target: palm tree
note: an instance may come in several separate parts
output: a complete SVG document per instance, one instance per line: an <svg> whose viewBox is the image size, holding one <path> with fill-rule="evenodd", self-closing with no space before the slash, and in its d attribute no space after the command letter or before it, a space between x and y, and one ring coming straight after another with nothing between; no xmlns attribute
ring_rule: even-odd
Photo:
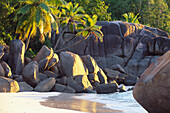
<svg viewBox="0 0 170 113"><path fill-rule="evenodd" d="M19 0L19 2L23 5L17 12L15 16L14 21L17 21L16 33L19 34L20 34L20 39L24 40L27 39L26 46L26 51L29 45L30 37L33 37L36 33L37 30L39 30L41 36L40 36L39 40L43 43L45 40L45 35L49 35L50 38L51 36L51 24L54 30L56 30L56 33L58 33L58 25L57 14L59 14L60 13L57 7L63 3L66 3L62 0Z"/></svg>
<svg viewBox="0 0 170 113"><path fill-rule="evenodd" d="M61 39L65 31L65 29L69 27L71 31L74 31L74 27L76 24L76 22L81 22L79 23L83 22L82 17L83 17L83 13L85 13L84 9L80 6L79 6L78 2L74 7L72 3L73 2L69 2L67 5L63 5L61 9L62 14L61 15L60 22L61 26L64 26L64 28L54 47L54 49L55 51L57 47L59 43L59 42Z"/></svg>
<svg viewBox="0 0 170 113"><path fill-rule="evenodd" d="M88 35L94 35L96 39L97 42L98 40L99 39L102 43L103 39L103 34L101 30L99 30L103 27L96 25L95 25L97 21L97 15L93 15L92 18L88 15L84 15L84 18L83 19L85 23L80 23L76 25L76 28L78 33L76 34L77 36L82 35L84 38L81 40L77 42L72 45L69 46L56 51L55 52L57 53L64 50L72 47L80 43L85 40L90 36Z"/></svg>
<svg viewBox="0 0 170 113"><path fill-rule="evenodd" d="M126 13L121 16L125 17L126 21L126 22L135 23L139 23L139 21L140 17L138 17L139 13L136 15L132 12L127 13L129 14Z"/></svg>

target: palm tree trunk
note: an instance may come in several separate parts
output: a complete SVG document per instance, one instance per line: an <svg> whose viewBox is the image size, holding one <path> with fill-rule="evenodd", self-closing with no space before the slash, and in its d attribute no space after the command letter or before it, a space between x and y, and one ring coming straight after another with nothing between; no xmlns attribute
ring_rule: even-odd
<svg viewBox="0 0 170 113"><path fill-rule="evenodd" d="M59 43L59 42L61 39L64 33L66 28L67 28L69 24L67 24L64 28L61 34L56 43L54 47L54 49L55 51L57 47Z"/></svg>
<svg viewBox="0 0 170 113"><path fill-rule="evenodd" d="M54 47L54 49L55 51L57 47L59 43L59 42L61 39L64 33L65 29L66 28L64 28L61 34L56 43Z"/></svg>
<svg viewBox="0 0 170 113"><path fill-rule="evenodd" d="M26 39L25 50L25 54L28 48L31 36L30 35L32 29L31 27L27 40Z"/></svg>
<svg viewBox="0 0 170 113"><path fill-rule="evenodd" d="M87 39L90 34L89 32L88 35L83 39L69 46L59 50L53 51L57 53L67 49L72 47L78 44Z"/></svg>

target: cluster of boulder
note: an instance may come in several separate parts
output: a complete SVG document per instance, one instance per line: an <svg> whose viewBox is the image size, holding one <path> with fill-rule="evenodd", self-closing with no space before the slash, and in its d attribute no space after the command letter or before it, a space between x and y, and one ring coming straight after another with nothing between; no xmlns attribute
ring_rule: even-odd
<svg viewBox="0 0 170 113"><path fill-rule="evenodd" d="M98 25L102 26L102 31L104 35L103 39L103 43L99 41L97 42L94 36L91 36L86 40L78 44L71 48L67 49L67 50L80 55L80 56L85 55L89 55L93 57L96 61L99 66L103 69L105 68L109 68L113 65L117 65L118 64L123 67L126 72L135 76L141 77L140 76L148 67L151 64L158 58L164 54L169 50L170 50L170 37L168 33L157 28L150 27L139 24L123 22L121 21L114 21L110 22L104 21L98 21L97 24ZM71 30L67 29L62 36L64 36L63 37L59 44L58 49L69 46L78 41L82 39L83 37L78 36L80 37L74 38L76 33L69 31ZM54 44L56 39L54 35L52 38Z"/></svg>
<svg viewBox="0 0 170 113"><path fill-rule="evenodd" d="M13 40L8 48L2 45L0 46L1 48L0 77L0 91L3 92L33 91L44 92L53 91L71 93L96 93L94 92L101 93L113 93L119 91L125 91L125 86L120 84L130 85L134 85L137 81L138 77L132 76L133 75L128 75L120 65L114 65L110 67L110 69L106 68L103 70L99 67L94 59L89 55L80 56L77 54L68 51L62 52L58 55L54 53L52 48L50 49L44 45L40 50L35 57L31 59L27 57L24 57L25 51L25 44L20 40Z"/></svg>

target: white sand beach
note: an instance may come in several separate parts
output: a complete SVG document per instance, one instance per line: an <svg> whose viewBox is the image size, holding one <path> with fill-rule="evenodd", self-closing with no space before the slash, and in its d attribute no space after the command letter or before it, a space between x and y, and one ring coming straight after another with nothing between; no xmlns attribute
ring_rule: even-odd
<svg viewBox="0 0 170 113"><path fill-rule="evenodd" d="M82 113L79 111L75 111L71 110L61 109L53 108L44 106L40 104L40 101L44 101L46 97L51 96L56 96L60 94L61 93L52 93L54 92L48 93L50 92L46 93L30 92L23 92L19 93L0 93L0 113Z"/></svg>

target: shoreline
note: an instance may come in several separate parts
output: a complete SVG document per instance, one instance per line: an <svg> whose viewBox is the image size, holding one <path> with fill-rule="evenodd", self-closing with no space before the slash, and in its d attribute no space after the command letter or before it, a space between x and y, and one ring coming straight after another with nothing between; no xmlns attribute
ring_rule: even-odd
<svg viewBox="0 0 170 113"><path fill-rule="evenodd" d="M74 98L77 96L81 96L84 94L71 94L63 93L57 96L51 96L47 98L47 100L40 102L40 104L45 106L54 108L65 109L73 110L81 112L98 113L122 113L122 111L120 110L115 110L105 107L107 105L93 101L89 101L89 100Z"/></svg>
<svg viewBox="0 0 170 113"><path fill-rule="evenodd" d="M56 113L86 113L88 112L93 113L97 113L101 112L102 113L106 112L115 113L121 113L121 111L119 110L115 110L105 107L104 108L105 104L100 103L83 99L79 99L75 97L80 96L84 95L82 94L74 94L55 92L42 92L44 93L38 92L20 92L16 93L0 93L0 101L1 99L0 105L0 109L1 113L45 113L49 112Z"/></svg>
<svg viewBox="0 0 170 113"><path fill-rule="evenodd" d="M147 113L133 98L131 92L132 94L131 90L130 92L121 93L107 94L87 94L83 93L83 94L78 93L74 94L67 93L53 92L28 92L8 93L0 93L0 101L1 99L0 105L0 109L1 113L45 113L49 112L54 113L88 113L86 112L93 113Z"/></svg>

